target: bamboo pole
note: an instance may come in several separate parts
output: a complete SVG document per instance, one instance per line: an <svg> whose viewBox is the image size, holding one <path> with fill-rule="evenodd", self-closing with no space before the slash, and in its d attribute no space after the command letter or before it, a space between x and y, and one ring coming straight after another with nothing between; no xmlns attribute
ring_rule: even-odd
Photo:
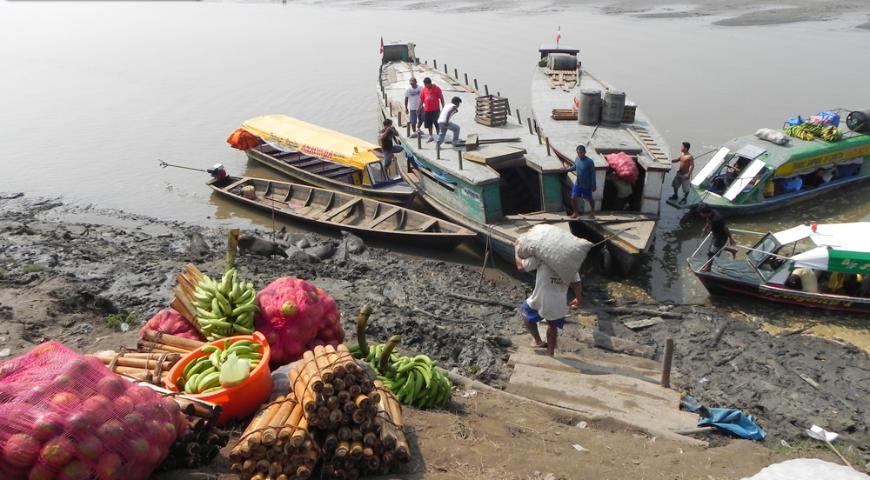
<svg viewBox="0 0 870 480"><path fill-rule="evenodd" d="M162 333L162 332L147 332L143 332L143 339L148 341L165 345L178 347L187 349L188 352L200 348L207 343L199 341L176 336Z"/></svg>

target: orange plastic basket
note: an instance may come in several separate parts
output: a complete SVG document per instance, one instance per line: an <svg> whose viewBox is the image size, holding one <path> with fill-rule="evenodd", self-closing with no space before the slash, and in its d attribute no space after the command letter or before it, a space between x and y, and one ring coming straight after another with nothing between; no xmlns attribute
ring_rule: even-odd
<svg viewBox="0 0 870 480"><path fill-rule="evenodd" d="M190 394L189 396L209 402L220 404L222 408L222 412L218 420L218 425L223 426L234 418L242 419L252 414L264 403L269 399L272 388L272 380L269 365L271 354L270 346L264 335L255 331L253 335L244 335L229 337L230 342L234 343L241 340L248 340L263 345L259 351L263 356L260 362L247 379L239 385L229 388L224 388L205 394ZM179 392L175 382L181 376L186 365L194 360L208 355L200 348L188 354L176 363L170 370L164 384L168 390ZM207 344L223 348L224 338Z"/></svg>

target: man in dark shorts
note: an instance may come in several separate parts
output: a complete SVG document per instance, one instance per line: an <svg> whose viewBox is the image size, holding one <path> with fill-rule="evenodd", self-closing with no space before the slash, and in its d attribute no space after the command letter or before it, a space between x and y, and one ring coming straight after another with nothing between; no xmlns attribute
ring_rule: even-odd
<svg viewBox="0 0 870 480"><path fill-rule="evenodd" d="M424 114L424 124L429 134L427 142L434 142L435 138L433 134L433 125L435 129L435 133L440 133L438 122L441 110L444 106L444 99L442 91L438 86L433 84L432 80L427 76L423 81L424 87L421 96L423 100Z"/></svg>
<svg viewBox="0 0 870 480"><path fill-rule="evenodd" d="M388 118L383 120L383 127L379 132L378 139L384 155L384 171L387 172L395 153L400 153L404 150L402 146L396 143L398 142L399 134L397 130L393 127L391 119Z"/></svg>
<svg viewBox="0 0 870 480"><path fill-rule="evenodd" d="M738 250L732 247L736 244L721 214L705 203L701 203L697 209L699 215L707 220L707 222L702 230L702 235L706 235L711 230L713 238L707 252L708 260L700 270L706 272L711 271L712 262L713 257L717 256L724 250L732 254L732 258L736 257Z"/></svg>
<svg viewBox="0 0 870 480"><path fill-rule="evenodd" d="M575 184L572 190L571 199L574 210L570 218L578 218L580 210L580 198L586 199L590 205L590 218L595 218L595 202L593 195L597 187L594 161L586 155L586 147L582 145L577 145L576 150L577 155L573 166L561 170L562 174L572 171L576 171L576 177Z"/></svg>

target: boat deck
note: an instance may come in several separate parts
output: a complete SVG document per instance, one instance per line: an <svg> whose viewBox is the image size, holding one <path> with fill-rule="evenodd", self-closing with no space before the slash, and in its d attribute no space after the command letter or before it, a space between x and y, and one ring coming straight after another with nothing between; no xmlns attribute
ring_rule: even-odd
<svg viewBox="0 0 870 480"><path fill-rule="evenodd" d="M552 110L570 110L575 106L574 100L580 95L580 90L586 88L598 90L603 94L608 90L616 90L613 86L595 76L586 70L578 71L578 82L572 86L551 86L552 81L548 81L548 69L544 67L535 67L532 83L532 108L536 120L548 139L552 149L565 158L573 160L577 144L587 145L587 155L594 160L597 168L606 169L608 165L603 157L607 154L622 151L630 155L637 155L638 162L647 169L662 170L671 170L668 144L640 108L636 108L633 123L621 123L619 127L610 127L602 125L592 126L582 125L576 120L558 120L552 117ZM626 95L626 105L631 103Z"/></svg>

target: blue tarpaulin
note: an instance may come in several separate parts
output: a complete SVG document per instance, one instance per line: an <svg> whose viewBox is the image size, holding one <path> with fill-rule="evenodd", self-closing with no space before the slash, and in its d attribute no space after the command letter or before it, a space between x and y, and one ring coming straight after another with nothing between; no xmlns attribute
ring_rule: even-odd
<svg viewBox="0 0 870 480"><path fill-rule="evenodd" d="M744 414L738 410L730 409L708 408L709 417L699 417L698 426L712 426L726 430L742 438L754 440L762 440L766 437L766 433L752 421L751 417Z"/></svg>

